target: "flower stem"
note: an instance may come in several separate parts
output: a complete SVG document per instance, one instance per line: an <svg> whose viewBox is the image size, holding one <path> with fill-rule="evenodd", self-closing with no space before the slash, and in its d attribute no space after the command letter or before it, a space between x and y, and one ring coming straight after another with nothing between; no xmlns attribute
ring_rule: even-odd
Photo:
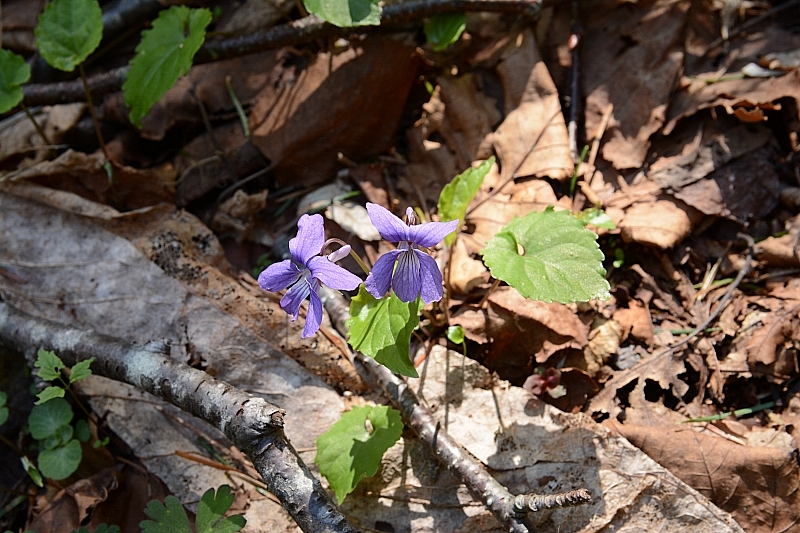
<svg viewBox="0 0 800 533"><path fill-rule="evenodd" d="M89 110L100 146L106 160L109 160L105 142L101 132L98 119L95 110L84 69L82 64L79 64L78 67L86 95Z"/></svg>
<svg viewBox="0 0 800 533"><path fill-rule="evenodd" d="M48 139L42 128L35 119L30 111L26 105L21 100L20 105L27 116L33 124L36 130L40 136L43 140L45 145L47 146L51 144Z"/></svg>

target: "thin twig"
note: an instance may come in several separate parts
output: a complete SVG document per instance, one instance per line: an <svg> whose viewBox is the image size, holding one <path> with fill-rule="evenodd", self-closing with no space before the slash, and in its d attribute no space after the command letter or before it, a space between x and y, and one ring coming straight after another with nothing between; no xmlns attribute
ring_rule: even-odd
<svg viewBox="0 0 800 533"><path fill-rule="evenodd" d="M553 4L556 0L417 0L405 3L390 5L383 8L381 25L376 27L340 28L326 23L314 15L248 35L208 42L199 50L194 59L194 64L198 64L237 57L280 47L305 43L327 36L346 36L356 33L361 34L378 31L386 31L392 27L424 19L435 14L458 11L485 12L528 13L534 16L545 6ZM28 106L60 104L87 100L80 79L64 82L41 84L31 84L23 86L24 101ZM129 67L125 66L87 80L92 95L97 98L119 90L127 75Z"/></svg>
<svg viewBox="0 0 800 533"><path fill-rule="evenodd" d="M253 463L268 488L279 500L305 533L355 533L359 531L341 512L336 504L298 455L283 432L284 412L280 407L213 378L204 372L174 360L165 354L148 350L128 342L92 331L77 329L26 314L4 303L0 303L0 343L33 359L38 348L54 350L68 366L94 356L93 373L127 383L161 398L220 429Z"/></svg>
<svg viewBox="0 0 800 533"><path fill-rule="evenodd" d="M504 530L513 533L528 533L532 531L525 523L524 513L533 509L515 508L515 497L490 474L484 466L442 429L427 409L421 403L406 381L372 359L356 351L355 360L364 370L365 378L380 388L400 411L404 421L445 467L450 469L467 487L475 498L483 503L502 525ZM320 292L321 299L334 325L342 334L346 333L346 321L350 315L346 300L339 293L324 288ZM571 500L575 504L591 501L590 497L579 502L577 498L552 495L552 497L534 496L523 497L521 501L542 502L544 497L549 503L554 498L564 503Z"/></svg>

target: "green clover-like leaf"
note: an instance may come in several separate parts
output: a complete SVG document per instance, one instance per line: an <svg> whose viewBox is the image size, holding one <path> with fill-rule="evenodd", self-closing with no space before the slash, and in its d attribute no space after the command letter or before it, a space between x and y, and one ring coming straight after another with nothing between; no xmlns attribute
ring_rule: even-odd
<svg viewBox="0 0 800 533"><path fill-rule="evenodd" d="M393 293L377 301L361 284L358 295L352 299L350 307L350 318L347 322L349 341L353 348L371 357L394 372L411 377L418 377L418 373L409 359L410 336L419 323L419 314L423 304L420 298L413 302L404 303Z"/></svg>
<svg viewBox="0 0 800 533"><path fill-rule="evenodd" d="M33 407L29 416L28 423L31 434L36 440L42 440L55 434L61 426L70 423L73 417L73 412L71 407L66 400L59 398L55 398L47 402Z"/></svg>
<svg viewBox="0 0 800 533"><path fill-rule="evenodd" d="M455 220L460 220L460 226L464 223L466 211L495 161L494 155L477 167L468 169L457 176L442 189L438 202L438 209L440 220L444 222ZM457 232L453 232L443 239L448 247L456 240Z"/></svg>
<svg viewBox="0 0 800 533"><path fill-rule="evenodd" d="M605 278L606 272L602 265L604 257L596 242L597 234L585 228L581 222L565 211L555 211L550 207L543 212L532 212L521 218L515 218L490 240L482 253L484 261L494 277L503 281L518 290L522 296L535 300L564 303L608 298L610 286Z"/></svg>
<svg viewBox="0 0 800 533"><path fill-rule="evenodd" d="M24 58L7 49L0 49L0 113L5 113L18 105L23 100L23 93L20 85L25 83L30 79L31 73L30 67L26 62Z"/></svg>
<svg viewBox="0 0 800 533"><path fill-rule="evenodd" d="M71 369L69 382L71 384L77 381L85 378L92 374L90 367L91 363L96 359L93 356L89 359L81 361L74 365Z"/></svg>
<svg viewBox="0 0 800 533"><path fill-rule="evenodd" d="M153 520L140 521L140 527L143 533L193 533L186 513L180 501L173 496L169 495L165 499L163 504L157 500L153 500L148 503L144 511L147 516Z"/></svg>
<svg viewBox="0 0 800 533"><path fill-rule="evenodd" d="M221 485L215 494L214 489L209 489L204 493L198 506L196 518L197 533L235 533L243 528L246 522L245 518L241 515L236 515L225 517L224 516L232 504L235 497L231 492L231 488L227 485Z"/></svg>
<svg viewBox="0 0 800 533"><path fill-rule="evenodd" d="M343 414L340 420L316 440L317 450L315 461L333 489L340 504L362 478L372 476L376 473L384 453L400 438L403 427L399 411L386 406L361 406Z"/></svg>
<svg viewBox="0 0 800 533"><path fill-rule="evenodd" d="M180 76L186 74L191 67L194 56L205 40L205 31L212 18L211 11L205 8L193 9L180 5L161 11L158 17L153 21L151 29L143 31L141 41L135 50L136 54L130 63L130 69L126 80L123 85L124 100L130 109L130 121L141 128L141 120L158 100L173 86Z"/></svg>
<svg viewBox="0 0 800 533"><path fill-rule="evenodd" d="M43 476L56 480L61 480L66 478L73 474L77 469L82 458L82 452L80 444L76 439L68 441L65 445L49 450L43 451L39 454L38 461L38 466L40 471Z"/></svg>
<svg viewBox="0 0 800 533"><path fill-rule="evenodd" d="M102 12L97 0L53 0L48 3L40 16L35 32L37 48L42 57L53 67L63 71L71 72L89 56L98 46L102 38Z"/></svg>
<svg viewBox="0 0 800 533"><path fill-rule="evenodd" d="M34 405L40 405L52 399L57 398L63 398L65 394L65 390L61 387L57 386L49 386L37 394L37 400Z"/></svg>
<svg viewBox="0 0 800 533"><path fill-rule="evenodd" d="M61 359L52 351L40 349L37 354L37 359L34 366L40 369L37 374L42 380L51 381L58 379L60 376L60 370L66 367L65 366Z"/></svg>
<svg viewBox="0 0 800 533"><path fill-rule="evenodd" d="M377 1L369 0L302 0L308 12L338 27L351 27L367 25L379 25L382 10Z"/></svg>
<svg viewBox="0 0 800 533"><path fill-rule="evenodd" d="M459 13L444 13L435 15L426 21L424 25L424 31L428 42L434 45L434 50L438 52L443 50L458 40L463 32L466 28L466 17L464 12Z"/></svg>

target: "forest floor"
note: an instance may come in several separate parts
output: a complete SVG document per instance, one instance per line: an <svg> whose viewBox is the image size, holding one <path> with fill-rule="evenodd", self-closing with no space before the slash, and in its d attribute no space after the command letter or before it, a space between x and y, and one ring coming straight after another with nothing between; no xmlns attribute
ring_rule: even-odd
<svg viewBox="0 0 800 533"><path fill-rule="evenodd" d="M469 12L465 34L441 53L426 45L419 22L331 37L194 66L145 117L141 130L132 126L120 91L95 101L114 175L110 181L85 102L32 107L50 142L46 146L23 113L9 114L0 123L0 300L33 315L139 343L167 344L171 356L285 408L286 433L309 465L314 462L315 440L351 406L387 401L358 374L346 344L327 317L316 336L301 340L302 320L291 323L278 305L279 296L261 291L254 279L270 263L282 259L301 213L323 212L329 236L344 239L368 265L387 249L368 220L364 202L380 204L399 215L412 205L434 221L439 193L461 171L496 156L453 247L433 252L444 269L448 298L429 312L465 329L467 357L445 337L443 327L423 327L412 339L412 353L422 378L409 381L442 426L513 492L555 493L588 487L593 504L539 513L532 521L539 532L587 532L610 528L669 531L800 532L800 247L800 3L793 1L592 0L578 3L577 22L570 2L551 2L536 16ZM22 427L32 406L31 381L18 354L3 353L0 382L12 408L0 459L0 528L51 533L109 522L137 532L146 501L172 493L193 510L205 489L227 483L237 489L233 509L248 517L247 531L297 531L297 527L272 496L259 491L244 458L214 429L129 386L92 376L76 388L95 433L112 437L107 447L84 446L84 459L76 475L39 490L24 473L18 458L31 444ZM578 214L597 207L606 214L596 229L612 294L607 300L565 305L532 301L493 279L479 256L485 243L513 218L551 206ZM374 478L365 479L341 506L364 531L472 533L502 530L488 513L407 429ZM220 2L208 39L249 32L300 15L293 3ZM33 30L45 0L2 3L2 45L28 57L35 55ZM127 63L145 20L122 38L104 45L87 70L92 77ZM34 82L56 83L52 70L38 69ZM213 465L223 455L243 473ZM230 94L242 102L247 132Z"/></svg>

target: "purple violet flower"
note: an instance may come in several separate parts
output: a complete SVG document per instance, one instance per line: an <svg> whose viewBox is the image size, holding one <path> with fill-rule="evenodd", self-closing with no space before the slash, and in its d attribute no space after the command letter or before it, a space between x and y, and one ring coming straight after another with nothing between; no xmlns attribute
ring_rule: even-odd
<svg viewBox="0 0 800 533"><path fill-rule="evenodd" d="M322 303L317 293L321 282L335 290L353 290L360 285L361 279L331 261L343 257L340 249L326 257L320 256L325 242L323 217L319 214L311 215L304 214L299 220L297 236L289 241L290 259L271 265L259 275L258 282L262 289L275 292L289 287L279 304L296 321L302 301L309 297L309 305L302 337L311 337L319 329L322 319Z"/></svg>
<svg viewBox="0 0 800 533"><path fill-rule="evenodd" d="M366 290L375 298L382 298L391 287L402 302L413 302L420 294L425 304L440 300L443 296L442 275L434 259L421 249L435 246L458 227L459 221L425 223L417 225L413 225L416 218L411 207L406 210L408 224L404 223L388 210L377 204L367 203L366 205L371 221L386 241L399 243L398 248L383 255L377 260L365 283Z"/></svg>

